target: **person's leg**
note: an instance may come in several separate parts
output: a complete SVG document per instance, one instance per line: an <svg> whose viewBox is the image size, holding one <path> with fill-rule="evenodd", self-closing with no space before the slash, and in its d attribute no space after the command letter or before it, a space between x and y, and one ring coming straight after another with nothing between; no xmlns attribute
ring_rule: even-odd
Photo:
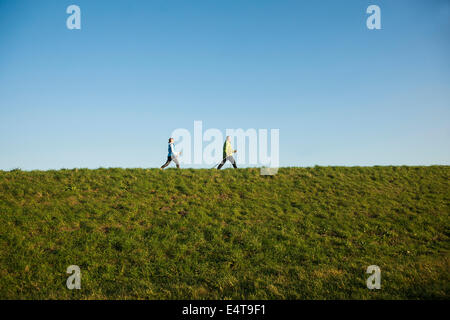
<svg viewBox="0 0 450 320"><path fill-rule="evenodd" d="M232 164L235 169L237 169L236 162L233 156L229 156L228 158L227 156L227 160L229 160Z"/></svg>
<svg viewBox="0 0 450 320"><path fill-rule="evenodd" d="M226 162L226 158L222 160L222 161L217 168L219 171L225 163Z"/></svg>
<svg viewBox="0 0 450 320"><path fill-rule="evenodd" d="M161 169L163 169L168 166L171 161L171 157L168 157L167 161L166 162L162 167L161 165Z"/></svg>
<svg viewBox="0 0 450 320"><path fill-rule="evenodd" d="M180 165L178 160L175 156L172 160L175 162L177 168L179 169L180 167Z"/></svg>

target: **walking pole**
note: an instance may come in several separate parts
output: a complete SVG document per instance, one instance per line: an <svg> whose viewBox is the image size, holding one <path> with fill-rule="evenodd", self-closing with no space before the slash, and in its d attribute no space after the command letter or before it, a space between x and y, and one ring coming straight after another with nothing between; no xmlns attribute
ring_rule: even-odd
<svg viewBox="0 0 450 320"><path fill-rule="evenodd" d="M224 160L228 157L226 157L222 159L223 160L214 165L211 169L213 169L217 167L217 165L218 165L224 161L226 161ZM233 153L236 153L238 151L236 150L235 149Z"/></svg>
<svg viewBox="0 0 450 320"><path fill-rule="evenodd" d="M226 157L214 165L211 169L214 169L215 168L226 159Z"/></svg>

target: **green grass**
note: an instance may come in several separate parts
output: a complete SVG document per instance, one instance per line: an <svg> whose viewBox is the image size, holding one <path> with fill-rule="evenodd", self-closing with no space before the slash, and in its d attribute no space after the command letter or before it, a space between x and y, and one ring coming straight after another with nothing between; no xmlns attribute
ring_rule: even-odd
<svg viewBox="0 0 450 320"><path fill-rule="evenodd" d="M341 167L281 168L276 176L260 176L258 169L223 170L196 170L118 169L39 171L0 171L0 299L432 299L446 299L450 298L449 253L450 166L432 166L428 167ZM82 273L81 290L67 290L66 284L68 265L79 265ZM381 269L381 290L369 290L366 286L366 267L377 264Z"/></svg>

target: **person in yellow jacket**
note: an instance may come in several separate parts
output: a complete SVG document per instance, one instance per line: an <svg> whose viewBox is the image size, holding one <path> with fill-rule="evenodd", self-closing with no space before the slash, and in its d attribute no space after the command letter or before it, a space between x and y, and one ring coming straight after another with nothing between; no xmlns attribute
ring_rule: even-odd
<svg viewBox="0 0 450 320"><path fill-rule="evenodd" d="M227 136L224 144L223 151L223 159L221 163L219 165L217 169L220 170L227 160L231 162L234 168L237 169L236 162L233 156L232 157L233 153L236 153L236 150L233 150L231 146L231 137L229 136Z"/></svg>

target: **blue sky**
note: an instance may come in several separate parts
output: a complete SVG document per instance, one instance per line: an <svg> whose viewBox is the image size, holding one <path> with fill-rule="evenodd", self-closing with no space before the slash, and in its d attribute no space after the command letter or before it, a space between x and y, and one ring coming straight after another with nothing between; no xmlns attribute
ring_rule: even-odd
<svg viewBox="0 0 450 320"><path fill-rule="evenodd" d="M158 167L165 161L167 154L167 139L176 128L193 129L193 120L202 120L204 129L251 128L280 129L280 166L345 165L417 165L450 164L450 2L437 0L360 1L212 0L104 1L93 0L45 1L0 0L0 169L40 169L118 167ZM66 7L76 3L81 9L81 30L68 30ZM381 8L381 30L368 30L366 8L374 3Z"/></svg>

